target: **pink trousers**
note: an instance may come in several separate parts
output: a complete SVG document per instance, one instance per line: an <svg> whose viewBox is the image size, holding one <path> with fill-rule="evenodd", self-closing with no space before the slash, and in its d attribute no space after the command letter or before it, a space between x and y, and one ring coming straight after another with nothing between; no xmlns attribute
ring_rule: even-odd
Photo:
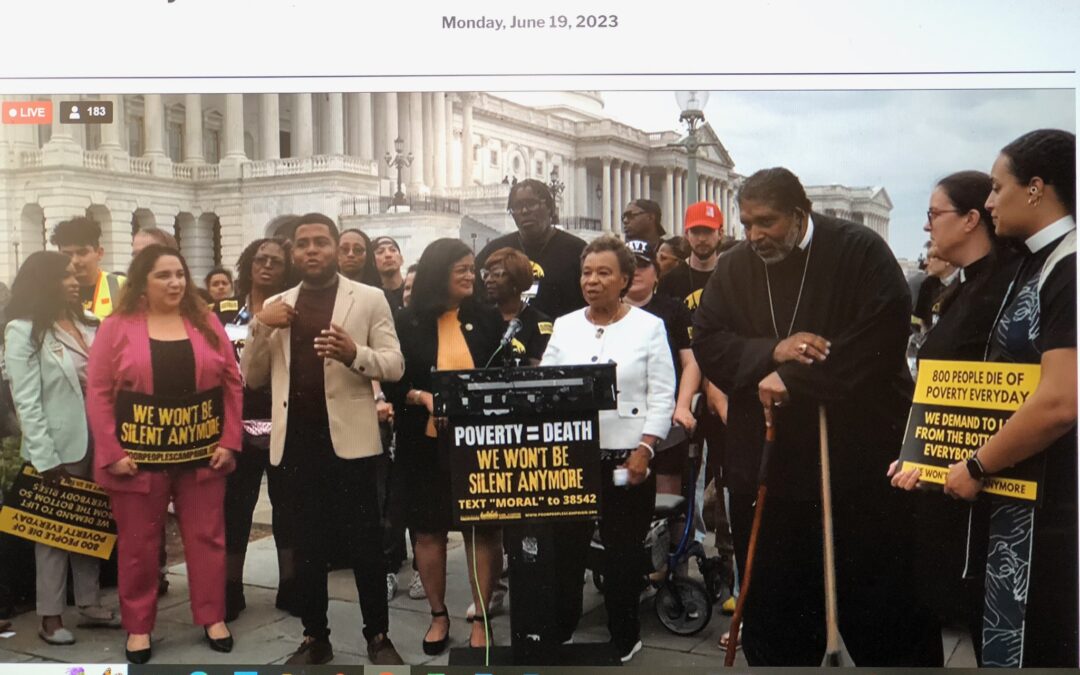
<svg viewBox="0 0 1080 675"><path fill-rule="evenodd" d="M129 634L150 634L156 621L160 545L169 501L173 500L182 538L189 583L191 608L194 624L209 625L225 620L225 541L224 512L225 476L206 476L203 470L144 471L152 480L149 494L115 491L109 493L118 533L118 585L122 625Z"/></svg>

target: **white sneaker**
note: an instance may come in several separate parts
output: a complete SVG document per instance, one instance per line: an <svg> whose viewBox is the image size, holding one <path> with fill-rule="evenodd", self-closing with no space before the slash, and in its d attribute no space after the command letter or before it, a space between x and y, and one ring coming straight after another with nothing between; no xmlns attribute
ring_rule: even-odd
<svg viewBox="0 0 1080 675"><path fill-rule="evenodd" d="M395 574L391 573L387 573L386 579L387 587L387 602L392 601L398 589L398 582Z"/></svg>
<svg viewBox="0 0 1080 675"><path fill-rule="evenodd" d="M638 640L628 652L620 657L620 661L623 663L627 663L643 648L643 644L641 640Z"/></svg>
<svg viewBox="0 0 1080 675"><path fill-rule="evenodd" d="M492 592L488 610L488 617L493 616L501 612L505 606L505 600L507 596L508 588L501 580ZM475 602L469 605L466 612L466 617L467 621L472 621L476 614L476 607Z"/></svg>
<svg viewBox="0 0 1080 675"><path fill-rule="evenodd" d="M418 572L414 571L409 587L408 594L410 598L416 600L425 599L427 596Z"/></svg>

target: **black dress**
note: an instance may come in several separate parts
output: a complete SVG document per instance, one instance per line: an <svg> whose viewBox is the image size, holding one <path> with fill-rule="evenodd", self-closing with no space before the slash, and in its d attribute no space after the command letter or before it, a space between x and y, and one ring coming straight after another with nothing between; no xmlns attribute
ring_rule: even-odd
<svg viewBox="0 0 1080 675"><path fill-rule="evenodd" d="M450 486L450 455L444 437L430 438L425 433L429 416L426 406L406 404L405 397L409 390L431 391L432 383L431 373L437 367L438 341L437 316L420 315L411 307L406 307L397 314L395 321L405 365L403 376L397 383L384 383L384 389L397 412L397 445L393 475L391 519L415 532L434 533L452 529L452 510ZM461 304L458 317L464 337L476 368L482 367L497 349L502 333L502 318L495 309L470 302Z"/></svg>
<svg viewBox="0 0 1080 675"><path fill-rule="evenodd" d="M1042 504L1037 508L994 500L991 518L986 579L986 618L983 648L984 666L1078 667L1078 585L1077 544L1077 432L1075 426L1028 462L1046 462ZM1075 229L1025 256L994 329L989 361L1015 363L1040 363L1044 353L1056 349L1076 349L1076 276ZM1030 578L1025 581L1022 570L1029 561ZM1016 599L1026 594L1026 610ZM1049 227L1062 228L1068 223L1061 221Z"/></svg>
<svg viewBox="0 0 1080 675"><path fill-rule="evenodd" d="M968 628L977 657L981 654L981 635L987 529L989 514L988 501L984 498L973 504L951 499L937 491L914 491L908 496L917 523L915 542L916 552L915 563L916 593L923 605L944 624L959 623ZM932 325L918 353L918 360L983 361L994 322L1020 262L1019 257L1013 249L1001 245L994 248L989 254L965 267L960 272L954 292L947 294L940 306L938 320Z"/></svg>

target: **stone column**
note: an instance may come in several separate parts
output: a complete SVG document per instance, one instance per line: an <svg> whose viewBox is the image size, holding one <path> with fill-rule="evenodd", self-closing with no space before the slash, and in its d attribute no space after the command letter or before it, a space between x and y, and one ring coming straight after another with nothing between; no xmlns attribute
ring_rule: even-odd
<svg viewBox="0 0 1080 675"><path fill-rule="evenodd" d="M675 231L678 235L683 233L684 215L684 193L683 188L684 178L681 169L677 169L677 173L674 177L674 201L675 207L674 214Z"/></svg>
<svg viewBox="0 0 1080 675"><path fill-rule="evenodd" d="M372 95L366 92L353 94L353 116L359 118L359 130L358 152L360 157L367 160L380 159L374 156L373 141Z"/></svg>
<svg viewBox="0 0 1080 675"><path fill-rule="evenodd" d="M345 135L345 154L354 157L360 157L360 150L359 146L361 134L360 129L360 119L359 115L360 109L358 98L359 94L353 93L348 93L343 96L344 101Z"/></svg>
<svg viewBox="0 0 1080 675"><path fill-rule="evenodd" d="M706 180L704 176L698 176L698 185L697 189L698 201L707 201L706 192Z"/></svg>
<svg viewBox="0 0 1080 675"><path fill-rule="evenodd" d="M673 235L678 234L674 195L674 182L673 167L665 167L665 178L663 196L663 215L666 220L666 225L665 229Z"/></svg>
<svg viewBox="0 0 1080 675"><path fill-rule="evenodd" d="M612 208L611 185L611 172L612 162L611 158L605 157L602 161L601 184L602 191L601 210L601 228L604 233L612 233L612 222L611 218Z"/></svg>
<svg viewBox="0 0 1080 675"><path fill-rule="evenodd" d="M225 158L245 159L244 140L243 94L226 94L225 129Z"/></svg>
<svg viewBox="0 0 1080 675"><path fill-rule="evenodd" d="M144 94L143 99L144 107L143 114L145 142L144 156L162 156L166 155L164 147L164 128L162 95L158 94Z"/></svg>
<svg viewBox="0 0 1080 675"><path fill-rule="evenodd" d="M343 97L343 93L328 93L328 100L329 146L327 149L327 154L334 155L345 155L344 136L344 118Z"/></svg>
<svg viewBox="0 0 1080 675"><path fill-rule="evenodd" d="M424 156L424 184L430 187L434 185L434 127L432 93L426 92L421 94L422 108L422 126L423 136L422 149Z"/></svg>
<svg viewBox="0 0 1080 675"><path fill-rule="evenodd" d="M474 184L473 136L472 125L474 92L463 92L459 94L462 102L462 168L463 172L462 179L462 185L466 187Z"/></svg>
<svg viewBox="0 0 1080 675"><path fill-rule="evenodd" d="M651 175L648 171L648 167L642 167L642 178L641 197L645 199L651 199L652 190L651 189Z"/></svg>
<svg viewBox="0 0 1080 675"><path fill-rule="evenodd" d="M644 198L642 194L642 182L641 167L635 164L632 168L632 196L634 200Z"/></svg>
<svg viewBox="0 0 1080 675"><path fill-rule="evenodd" d="M580 217L588 217L589 213L589 197L587 177L587 168L585 159L578 159L574 164L574 177L575 187L574 194L575 198L573 215Z"/></svg>
<svg viewBox="0 0 1080 675"><path fill-rule="evenodd" d="M383 94L383 128L382 133L386 146L386 150L393 154L393 146L394 142L397 138L401 137L404 131L399 127L398 108L398 97L397 93L391 92Z"/></svg>
<svg viewBox="0 0 1080 675"><path fill-rule="evenodd" d="M447 160L448 156L447 137L447 116L446 96L445 92L435 92L432 96L432 115L434 124L433 143L434 154L433 159L434 168L433 181L434 188L441 193L447 183Z"/></svg>
<svg viewBox="0 0 1080 675"><path fill-rule="evenodd" d="M313 147L312 98L310 93L299 93L293 95L291 129L291 137L292 155L296 157L310 157L313 153Z"/></svg>
<svg viewBox="0 0 1080 675"><path fill-rule="evenodd" d="M622 190L621 169L622 161L614 160L611 166L611 181L613 196L611 202L611 226L613 231L621 233L621 216L624 206L622 194Z"/></svg>
<svg viewBox="0 0 1080 675"><path fill-rule="evenodd" d="M409 143L407 149L412 152L414 158L410 170L410 193L416 195L424 189L425 166L424 155L424 136L422 106L422 92L410 92L409 97Z"/></svg>
<svg viewBox="0 0 1080 675"><path fill-rule="evenodd" d="M398 93L398 136L404 140L406 148L416 156L420 154L414 143L411 133L411 126L409 117L410 109L410 93Z"/></svg>
<svg viewBox="0 0 1080 675"><path fill-rule="evenodd" d="M201 98L201 94L186 94L185 99L185 117L183 162L189 164L201 164L205 163L203 143L203 114ZM103 145L105 138L104 129L112 125L103 125Z"/></svg>
<svg viewBox="0 0 1080 675"><path fill-rule="evenodd" d="M241 166L246 159L244 144L243 94L225 94L224 144L225 152L220 162L220 173L222 178L240 178Z"/></svg>
<svg viewBox="0 0 1080 675"><path fill-rule="evenodd" d="M259 157L264 160L272 160L280 158L279 98L277 93L259 94Z"/></svg>
<svg viewBox="0 0 1080 675"><path fill-rule="evenodd" d="M460 163L453 166L454 131L453 108L453 101L450 93L444 91L445 115L445 146L444 150L445 154L445 164L446 186L460 186L462 183L460 175L455 176L455 166L460 172Z"/></svg>
<svg viewBox="0 0 1080 675"><path fill-rule="evenodd" d="M622 189L623 201L628 202L632 200L631 166L629 162L624 162L622 168ZM625 204L620 204L619 208L622 209Z"/></svg>

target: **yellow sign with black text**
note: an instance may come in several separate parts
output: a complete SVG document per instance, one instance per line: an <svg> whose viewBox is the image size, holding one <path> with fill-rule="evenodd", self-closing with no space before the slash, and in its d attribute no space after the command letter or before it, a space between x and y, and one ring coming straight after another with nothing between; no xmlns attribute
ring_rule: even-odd
<svg viewBox="0 0 1080 675"><path fill-rule="evenodd" d="M1041 368L1034 364L1019 364L925 360L920 363L915 392L900 457L902 470L919 469L921 482L944 485L950 465L967 460L1007 423L1012 414L1030 397L1039 383ZM1038 502L1041 496L1039 486L1044 470L1044 459L1038 456L987 479L983 491L990 494L1027 503Z"/></svg>
<svg viewBox="0 0 1080 675"><path fill-rule="evenodd" d="M28 462L16 478L0 512L0 532L71 552L107 559L111 556L116 540L116 529L107 495L101 487L91 481L70 477L58 484L48 485Z"/></svg>

